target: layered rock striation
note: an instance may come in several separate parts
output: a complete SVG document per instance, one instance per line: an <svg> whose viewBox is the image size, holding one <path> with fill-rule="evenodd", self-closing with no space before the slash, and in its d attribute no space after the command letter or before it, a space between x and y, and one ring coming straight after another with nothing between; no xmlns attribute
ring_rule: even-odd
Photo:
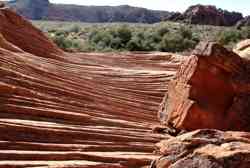
<svg viewBox="0 0 250 168"><path fill-rule="evenodd" d="M33 27L29 22L7 8L0 8L0 15L0 108L0 167L16 167L20 168L33 167L72 168L147 168L176 168L187 167L221 168L248 167L250 159L249 150L250 135L246 132L224 132L213 129L249 131L249 109L250 105L249 92L249 61L226 49L214 43L201 43L189 58L167 53L66 53L61 50L40 31ZM163 126L155 127L159 122L156 115L165 94L165 98L161 106L160 115L161 121L172 129L181 130L194 131L175 137L166 134ZM247 43L243 43L235 49L242 51L246 49ZM158 150L154 151L156 142Z"/></svg>
<svg viewBox="0 0 250 168"><path fill-rule="evenodd" d="M153 152L155 143L170 136L150 132L153 125L158 124L156 116L158 107L166 91L166 86L178 68L183 57L165 53L123 53L119 54L111 53L81 53L69 54L62 51L29 22L8 9L2 8L0 12L0 95L0 167L75 167L91 167L102 168L111 167L115 168L142 167L150 164L151 160L158 157Z"/></svg>

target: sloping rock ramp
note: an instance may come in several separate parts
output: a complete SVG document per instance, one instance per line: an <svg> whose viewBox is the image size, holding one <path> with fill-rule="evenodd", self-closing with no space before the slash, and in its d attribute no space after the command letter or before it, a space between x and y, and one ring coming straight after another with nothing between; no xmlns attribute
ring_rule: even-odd
<svg viewBox="0 0 250 168"><path fill-rule="evenodd" d="M8 9L0 9L0 121L0 167L12 168L37 167L42 168L46 167L57 168L135 168L147 166L157 155L153 154L155 143L168 137L158 134L152 133L151 128L158 123L157 116L158 107L167 89L168 82L172 78L180 64L182 57L165 53L127 53L119 54L85 53L73 54L65 53L59 49L38 30L33 27L30 23Z"/></svg>

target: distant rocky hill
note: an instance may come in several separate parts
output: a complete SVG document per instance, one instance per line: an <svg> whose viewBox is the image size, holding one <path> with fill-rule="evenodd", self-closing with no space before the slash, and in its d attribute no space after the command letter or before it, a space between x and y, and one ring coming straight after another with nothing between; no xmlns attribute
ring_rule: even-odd
<svg viewBox="0 0 250 168"><path fill-rule="evenodd" d="M110 6L87 6L71 5L53 4L48 1L50 0L14 0L9 2L8 1L8 5L20 14L24 16L29 19L38 20L44 19L47 20L70 21L95 22L128 22L149 23L153 23L160 22L163 18L167 18L172 13L165 11L158 11L150 10L143 8L133 7L126 5L112 7Z"/></svg>
<svg viewBox="0 0 250 168"><path fill-rule="evenodd" d="M50 0L12 0L6 4L22 15L29 19L38 20L44 19L45 20L70 21L93 22L124 22L147 23L154 23L167 20L172 21L184 22L192 24L210 25L223 26L232 26L237 24L244 25L249 25L249 18L243 18L242 14L238 12L231 12L209 5L206 6L202 5L195 5L190 7L183 13L151 10L143 8L134 7L126 5L118 6L87 6L73 5L53 4L48 1Z"/></svg>
<svg viewBox="0 0 250 168"><path fill-rule="evenodd" d="M250 16L248 16L238 22L237 25L238 27L245 26L250 26Z"/></svg>
<svg viewBox="0 0 250 168"><path fill-rule="evenodd" d="M223 10L214 6L208 5L207 6L201 5L193 5L195 6L190 6L182 15L181 13L173 15L171 19L175 21L182 21L187 23L196 24L206 25L225 26L232 26L236 24L239 21L244 19L242 14L238 12L230 12L226 10Z"/></svg>
<svg viewBox="0 0 250 168"><path fill-rule="evenodd" d="M51 5L49 2L49 0L15 0L8 2L8 6L9 6L14 9L20 14L28 18L29 19L39 20L42 19L47 18L49 10L49 9Z"/></svg>

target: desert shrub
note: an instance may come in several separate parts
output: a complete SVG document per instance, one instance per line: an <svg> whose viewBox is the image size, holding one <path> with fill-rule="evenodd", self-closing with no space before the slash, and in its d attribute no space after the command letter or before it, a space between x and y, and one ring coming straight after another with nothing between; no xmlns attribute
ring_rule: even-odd
<svg viewBox="0 0 250 168"><path fill-rule="evenodd" d="M231 43L235 43L242 39L242 35L240 31L238 30L227 30L219 32L217 36L217 40L220 44L225 45L230 45Z"/></svg>
<svg viewBox="0 0 250 168"><path fill-rule="evenodd" d="M132 36L132 34L131 30L128 26L124 25L125 26L121 26L116 29L114 33L114 37L117 38L119 38L121 43L122 43L123 48L127 43L128 42L129 42Z"/></svg>
<svg viewBox="0 0 250 168"><path fill-rule="evenodd" d="M64 35L61 35L53 37L53 40L58 46L59 47L63 49L67 49L71 47L71 41L67 39Z"/></svg>
<svg viewBox="0 0 250 168"><path fill-rule="evenodd" d="M183 26L182 25L178 31L178 33L180 33L183 38L186 39L192 39L193 35L193 34L190 28L187 28Z"/></svg>
<svg viewBox="0 0 250 168"><path fill-rule="evenodd" d="M180 52L192 48L198 43L199 39L195 37L190 29L183 27L181 27L175 31L171 31L165 26L161 26L154 28L152 27L134 28L122 25L117 27L111 27L104 29L101 31L95 30L90 34L89 38L89 42L92 47L93 45L93 50L101 51L105 49L112 50L116 50L123 51L121 50L136 51L159 51Z"/></svg>
<svg viewBox="0 0 250 168"><path fill-rule="evenodd" d="M158 26L160 27L156 29L156 33L160 36L162 37L163 36L167 33L169 33L170 30L169 29L167 26Z"/></svg>
<svg viewBox="0 0 250 168"><path fill-rule="evenodd" d="M100 51L105 49L106 48L110 48L112 36L110 33L111 32L105 31L96 31L96 30L92 32L89 37L88 41L90 45L91 45L93 50L95 50Z"/></svg>
<svg viewBox="0 0 250 168"><path fill-rule="evenodd" d="M127 43L126 48L130 51L143 51L143 50L140 43L139 44L139 39L137 38L133 38Z"/></svg>
<svg viewBox="0 0 250 168"><path fill-rule="evenodd" d="M71 32L78 33L81 31L81 27L79 25L75 24L73 25L69 28L68 32L73 33Z"/></svg>
<svg viewBox="0 0 250 168"><path fill-rule="evenodd" d="M107 28L101 31L102 30L96 30L92 31L88 39L88 42L92 45L94 50L98 50L98 51L106 49L110 50L122 50L126 49L127 43L131 40L132 34L131 30L126 25L122 25L117 27Z"/></svg>
<svg viewBox="0 0 250 168"><path fill-rule="evenodd" d="M76 39L71 39L60 32L61 33L57 33L51 34L51 39L56 43L58 47L66 51L83 51L83 44L80 40Z"/></svg>
<svg viewBox="0 0 250 168"><path fill-rule="evenodd" d="M94 24L66 23L58 22L56 26L50 26L47 32L54 42L61 48L65 50L88 51L156 51L160 51L179 52L191 49L198 43L200 37L198 32L191 27L184 27L182 24L160 23L152 25L136 24L121 24L117 23L113 24ZM44 23L40 24L44 30L45 25Z"/></svg>
<svg viewBox="0 0 250 168"><path fill-rule="evenodd" d="M133 51L156 51L160 42L162 38L159 34L159 32L154 30L155 29L150 28L147 28L143 29L138 29L133 31L132 36L130 42L129 40L126 46L126 50Z"/></svg>
<svg viewBox="0 0 250 168"><path fill-rule="evenodd" d="M189 49L193 49L197 44L199 41L198 37L194 36L191 30L183 27L180 27L176 32L168 33L164 35L160 43L160 47L159 49L160 51L173 52L181 52Z"/></svg>
<svg viewBox="0 0 250 168"><path fill-rule="evenodd" d="M242 27L239 31L234 27L220 27L200 25L186 25L181 23L165 22L153 24L106 23L100 24L74 23L62 22L39 22L35 22L44 32L48 33L50 38L56 42L60 47L66 50L74 48L77 51L164 51L179 52L193 49L196 44L202 39L203 40L216 41L224 45L229 48L231 48L239 41L245 39L250 38L250 27Z"/></svg>
<svg viewBox="0 0 250 168"><path fill-rule="evenodd" d="M245 39L250 39L250 27L248 26L243 28L242 27L241 34L242 32L242 37Z"/></svg>

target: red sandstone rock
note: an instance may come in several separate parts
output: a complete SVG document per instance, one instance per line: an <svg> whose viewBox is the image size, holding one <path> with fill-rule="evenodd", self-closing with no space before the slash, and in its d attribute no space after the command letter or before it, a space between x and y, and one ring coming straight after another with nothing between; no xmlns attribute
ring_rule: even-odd
<svg viewBox="0 0 250 168"><path fill-rule="evenodd" d="M177 137L174 137L168 140L161 141L157 146L162 157L156 160L153 167L158 168L222 168L248 168L250 161L250 133L242 132L225 132L213 130L209 130L199 130L181 135Z"/></svg>
<svg viewBox="0 0 250 168"><path fill-rule="evenodd" d="M28 22L7 9L0 9L0 52L0 107L0 167L68 167L87 168L91 167L102 168L131 168L149 165L152 159L159 157L153 153L154 144L170 136L150 132L151 128L159 122L156 117L159 104L166 91L166 86L175 73L182 58L171 54L163 53L151 53L145 54L128 53L114 54L110 53L104 54L91 53L77 54L71 54L65 53L60 50L38 30Z"/></svg>
<svg viewBox="0 0 250 168"><path fill-rule="evenodd" d="M242 41L238 43L234 49L234 53L235 51L240 56L247 59L250 59L250 39L249 39Z"/></svg>
<svg viewBox="0 0 250 168"><path fill-rule="evenodd" d="M1 9L0 10L0 31L4 38L10 43L11 43L24 51L35 55L38 56L49 58L54 58L59 59L63 53L60 49L39 30L34 27L33 27L31 23L15 13L9 9L5 8Z"/></svg>
<svg viewBox="0 0 250 168"><path fill-rule="evenodd" d="M250 63L237 55L214 43L201 43L193 53L193 55L187 59L178 72L175 80L171 81L168 88L169 92L163 102L160 112L160 117L163 123L178 129L191 130L207 128L226 130L231 130L250 131L250 115L249 111L250 107L250 79L248 74L250 73Z"/></svg>
<svg viewBox="0 0 250 168"><path fill-rule="evenodd" d="M160 168L175 168L190 167L194 168L227 167L238 167L243 168L249 166L249 143L250 134L242 132L224 132L212 130L200 130L179 136L175 138L160 133L164 132L164 128L158 125L157 114L158 106L167 90L166 86L175 74L183 57L165 53L145 53L99 54L95 53L73 54L65 53L59 49L39 31L28 22L7 9L0 9L0 95L0 132L0 167L37 167L70 168L136 168L148 166L152 160L156 158L155 167ZM168 104L163 103L161 117L166 116L166 106L168 111L167 116L163 121L177 128L190 130L198 128L211 128L249 130L248 108L249 81L248 76L249 70L247 61L215 44L205 44L186 61L178 73L175 81L171 82L170 86ZM159 153L153 153L155 148L154 144L163 139L168 139L158 143ZM160 155L164 156L157 160Z"/></svg>

